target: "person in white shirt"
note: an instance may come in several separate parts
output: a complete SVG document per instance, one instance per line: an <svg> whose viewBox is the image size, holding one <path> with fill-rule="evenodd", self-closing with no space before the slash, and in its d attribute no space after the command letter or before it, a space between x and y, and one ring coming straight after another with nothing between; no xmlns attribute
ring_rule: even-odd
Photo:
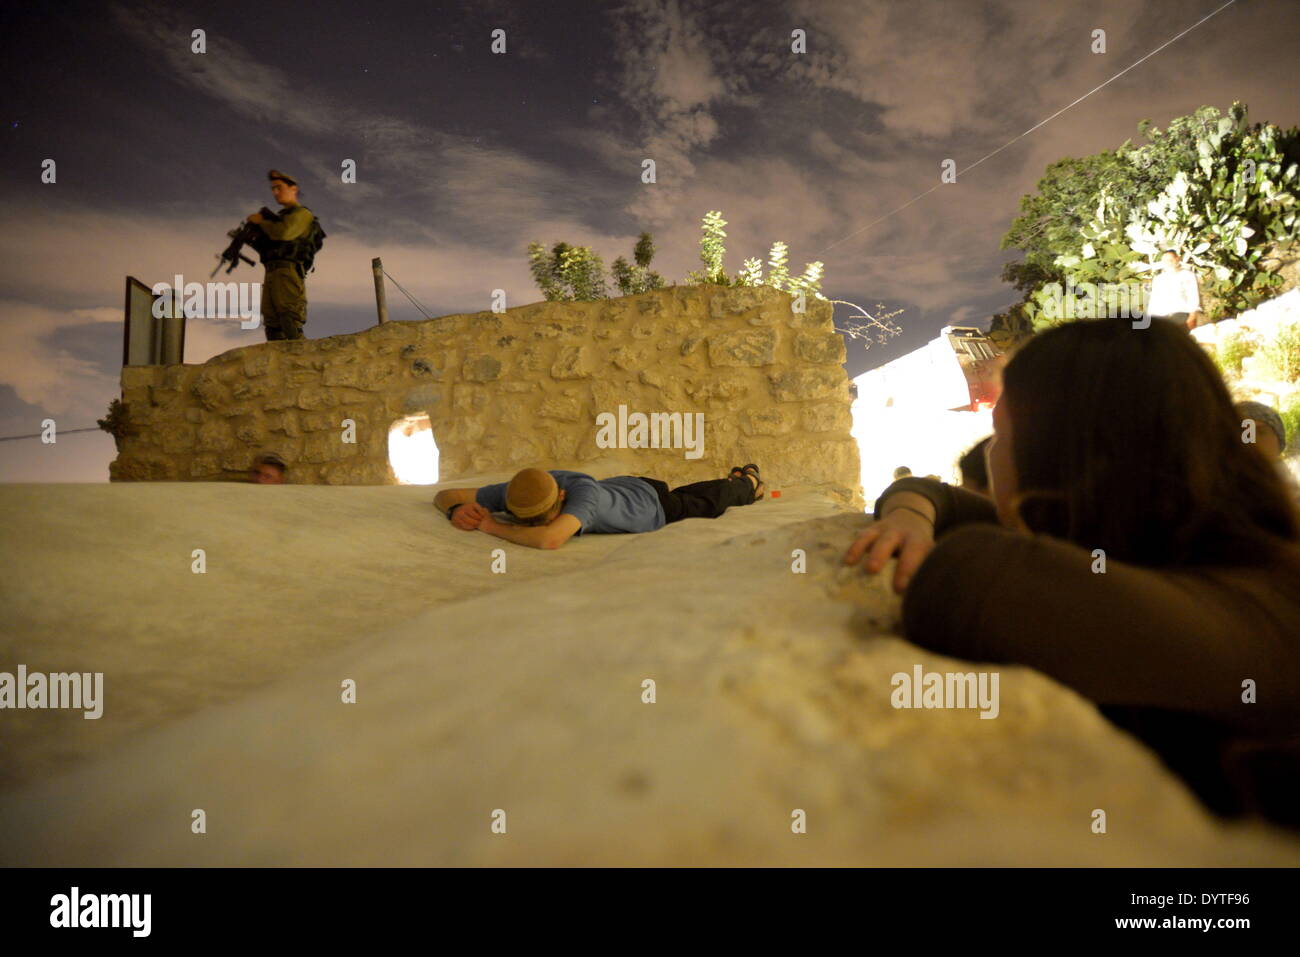
<svg viewBox="0 0 1300 957"><path fill-rule="evenodd" d="M1199 324L1201 315L1199 288L1195 273L1188 269L1182 269L1180 256L1174 250L1166 250L1161 255L1162 271L1153 277L1151 284L1151 292L1145 315L1183 324L1190 330Z"/></svg>

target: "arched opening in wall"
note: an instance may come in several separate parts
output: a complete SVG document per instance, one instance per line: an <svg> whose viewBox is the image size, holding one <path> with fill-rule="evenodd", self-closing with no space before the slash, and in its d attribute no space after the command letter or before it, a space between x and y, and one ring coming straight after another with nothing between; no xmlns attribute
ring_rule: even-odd
<svg viewBox="0 0 1300 957"><path fill-rule="evenodd" d="M400 484L437 484L439 475L439 455L428 414L420 413L397 420L390 429L388 440L389 460L392 469Z"/></svg>

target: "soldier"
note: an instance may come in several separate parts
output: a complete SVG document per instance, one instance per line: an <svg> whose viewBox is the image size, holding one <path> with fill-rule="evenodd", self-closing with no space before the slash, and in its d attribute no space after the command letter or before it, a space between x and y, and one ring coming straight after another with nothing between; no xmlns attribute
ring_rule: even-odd
<svg viewBox="0 0 1300 957"><path fill-rule="evenodd" d="M305 288L305 274L314 252L313 239L315 216L309 209L298 202L298 185L292 177L282 171L271 169L268 174L274 199L281 205L277 221L270 221L259 212L248 217L248 222L256 224L264 235L253 244L265 266L265 276L261 299L261 311L267 340L303 339L302 326L306 323L307 302Z"/></svg>

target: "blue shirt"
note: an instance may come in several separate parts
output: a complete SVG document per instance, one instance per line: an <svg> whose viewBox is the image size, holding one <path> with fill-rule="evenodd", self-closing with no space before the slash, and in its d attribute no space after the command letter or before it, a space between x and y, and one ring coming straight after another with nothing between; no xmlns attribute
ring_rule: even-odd
<svg viewBox="0 0 1300 957"><path fill-rule="evenodd" d="M665 515L657 493L651 485L636 477L628 475L597 480L583 473L563 470L550 470L558 485L566 494L561 514L571 514L581 522L579 533L636 533L653 531L665 526ZM494 512L506 512L506 482L480 487L475 495L477 503Z"/></svg>

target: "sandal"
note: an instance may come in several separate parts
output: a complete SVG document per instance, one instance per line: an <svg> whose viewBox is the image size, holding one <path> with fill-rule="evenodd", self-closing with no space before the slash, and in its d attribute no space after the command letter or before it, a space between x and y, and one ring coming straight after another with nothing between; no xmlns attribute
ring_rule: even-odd
<svg viewBox="0 0 1300 957"><path fill-rule="evenodd" d="M744 466L741 470L742 475L747 476L751 475L755 478L754 495L755 500L762 499L765 487L761 479L759 467L755 464L751 463Z"/></svg>

